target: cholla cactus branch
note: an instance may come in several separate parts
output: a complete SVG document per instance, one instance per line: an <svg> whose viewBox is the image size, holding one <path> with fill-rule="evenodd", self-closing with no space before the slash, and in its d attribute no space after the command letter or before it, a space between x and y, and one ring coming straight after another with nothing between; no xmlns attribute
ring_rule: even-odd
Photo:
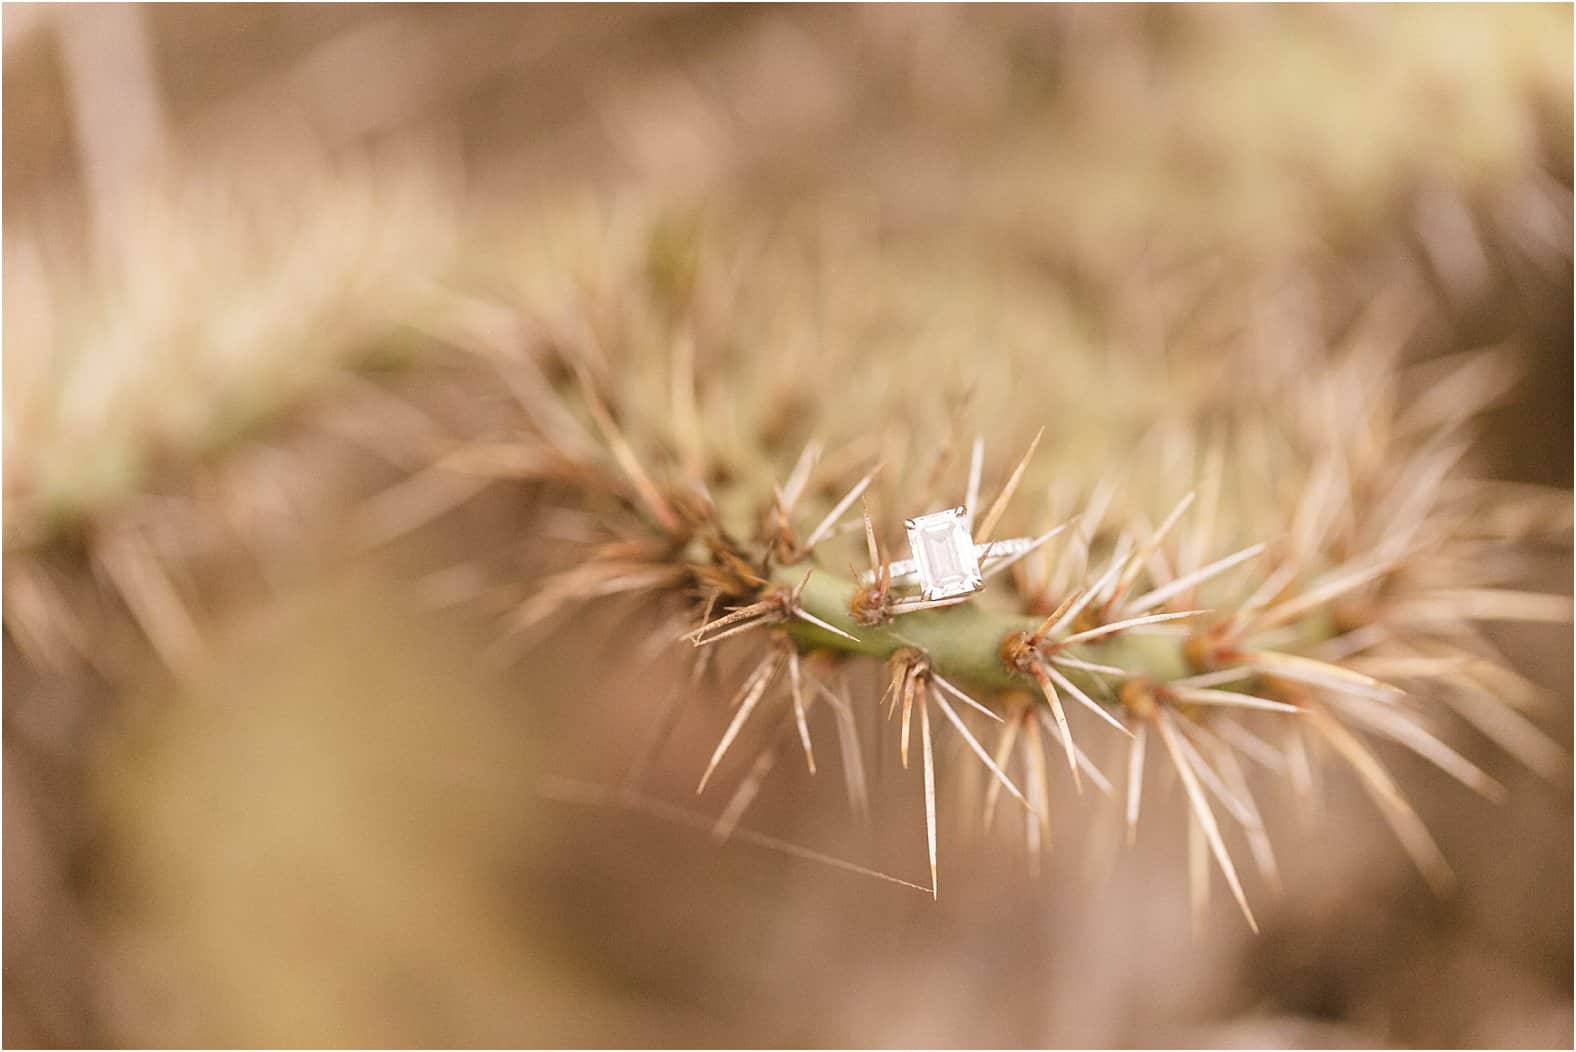
<svg viewBox="0 0 1576 1052"><path fill-rule="evenodd" d="M986 441L974 438L951 494L945 469L958 459L953 436L927 456L895 403L889 429L836 439L837 415L823 414L799 437L780 422L828 392L783 380L788 396L732 384L721 399L702 397L703 333L737 303L700 297L678 324L666 306L639 345L673 347L666 361L654 361L608 334L577 353L557 331L548 353L569 360L557 387L531 362L502 365L530 379L532 421L516 455L495 447L449 463L492 465L584 512L572 560L519 606L514 623L540 624L596 596L620 596L658 606L651 622L713 672L745 657L731 712L698 781L734 780L715 831L726 837L791 749L824 774L817 733L834 723L851 807L863 817L869 808L859 717L889 720L902 770L918 753L933 890L939 818L954 757L987 775L982 823L999 830L1002 808L1021 809L1023 843L1032 862L1052 841L1049 804L1059 786L1113 788L1090 754L1126 755L1124 823L1130 841L1156 785L1145 765L1170 764L1182 782L1197 901L1204 901L1212 861L1251 924L1248 893L1229 848L1240 837L1265 883L1278 881L1276 855L1255 795L1272 778L1313 802L1321 760L1333 755L1352 768L1432 885L1445 887L1447 868L1368 741L1403 747L1491 800L1504 788L1429 717L1432 699L1544 774L1564 768L1565 752L1531 721L1538 700L1475 626L1498 619L1539 622L1570 617L1570 600L1517 591L1512 544L1535 530L1559 535L1569 521L1530 509L1539 499L1465 478L1463 429L1474 385L1435 375L1453 394L1408 403L1398 353L1405 312L1375 311L1346 352L1318 358L1294 341L1283 360L1228 354L1236 397L1219 400L1218 383L1190 393L1178 377L1127 429L1140 435L1114 464L1076 443L1098 417L1037 429L994 496L982 502ZM922 517L960 501L985 588L927 598L893 570L892 523L878 508ZM886 663L882 696L862 696L848 685ZM1007 531L1028 535L1003 559L991 555ZM600 434L601 452L558 436ZM1053 471L1034 459L1036 450L1057 450ZM937 735L961 738L957 750L938 749ZM863 530L861 566L849 534ZM1455 369L1486 369L1476 356ZM757 436L745 423L771 421Z"/></svg>

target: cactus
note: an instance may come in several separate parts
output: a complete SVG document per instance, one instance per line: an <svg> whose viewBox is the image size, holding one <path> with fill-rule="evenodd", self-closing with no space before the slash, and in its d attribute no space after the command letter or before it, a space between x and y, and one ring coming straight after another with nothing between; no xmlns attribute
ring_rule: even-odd
<svg viewBox="0 0 1576 1052"><path fill-rule="evenodd" d="M589 515L559 574L531 591L509 623L516 636L585 599L622 595L655 602L676 645L750 654L736 717L698 780L720 785L774 705L810 763L825 711L846 741L853 704L842 682L878 678L907 756L915 735L933 789L934 734L956 734L993 780L988 815L1013 795L1034 853L1058 753L1074 790L1124 781L1093 758L1102 734L1122 751L1130 828L1154 757L1177 767L1197 832L1248 911L1215 811L1242 827L1260 867L1274 865L1243 762L1282 770L1306 792L1312 741L1351 764L1435 887L1449 883L1443 859L1364 740L1396 741L1491 796L1499 787L1443 741L1433 719L1450 711L1545 775L1564 770L1565 752L1528 719L1538 692L1477 629L1485 621L1566 619L1569 601L1515 590L1518 544L1568 528L1560 498L1472 478L1465 458L1473 415L1510 393L1516 378L1510 353L1493 349L1419 365L1405 352L1431 294L1393 250L1406 237L1456 310L1480 292L1492 243L1541 274L1568 267L1566 173L1546 158L1545 123L1568 126L1569 58L1546 28L1568 14L1300 16L1315 33L1288 32L1281 13L1189 14L1157 22L1056 11L975 23L938 12L869 13L856 49L815 51L837 76L819 77L793 60L809 37L766 38L778 64L721 63L722 82L769 131L760 169L814 153L802 210L773 230L735 224L716 242L683 210L580 211L577 224L467 241L461 310L433 322L461 219L442 171L342 167L311 151L284 163L297 176L288 192L210 172L145 187L153 204L104 236L91 281L46 251L54 231L26 222L16 243L6 335L34 350L8 367L7 550L20 556L6 592L6 627L35 654L90 654L92 589L49 563L75 532L165 662L179 667L198 636L178 593L182 564L119 522L153 489L160 461L188 468L379 352L401 349L406 323L496 353L528 436L469 441L441 461L441 472L536 483ZM899 518L962 504L988 534L1022 533L1039 541L964 602L928 609L877 572L896 554ZM968 42L949 75L979 90L946 100L989 134L952 134L919 155L934 166L969 148L972 176L909 187L890 210L872 208L870 167L851 144L906 158L907 137L940 116L926 55ZM747 150L701 137L696 167L717 177L718 212L762 210ZM1353 242L1366 269L1354 284L1391 290L1355 319L1319 315ZM636 129L695 120L688 94L655 92ZM1422 144L1407 137L1424 98L1461 132ZM1383 55L1387 89L1376 93L1329 62ZM410 480L423 514L474 489ZM366 518L377 535L408 525L410 503L385 502ZM1321 90L1266 91L1286 67L1326 75ZM867 70L904 122L856 105ZM514 265L513 316L485 302ZM748 774L723 813L731 829L759 780ZM1240 256L1192 266L1202 246L1224 243ZM636 173L660 201L684 200L652 172ZM209 217L187 201L201 185L220 187ZM986 465L1039 433L1035 456ZM790 134L803 119L826 148L810 150ZM815 126L817 90L841 117ZM1154 67L1159 89L1121 71Z"/></svg>
<svg viewBox="0 0 1576 1052"><path fill-rule="evenodd" d="M497 652L511 654L591 602L637 609L630 660L669 648L697 667L676 698L715 718L717 737L678 771L701 795L692 810L640 791L675 716L668 710L612 795L552 780L544 793L630 803L658 816L935 893L964 850L940 819L966 816L1040 865L1053 797L1090 815L1089 845L1155 835L1163 792L1183 803L1195 906L1219 870L1246 917L1302 832L1270 827L1279 788L1316 803L1323 760L1350 768L1432 885L1447 888L1450 869L1383 762L1407 749L1490 799L1504 793L1475 735L1552 780L1568 772L1567 744L1544 733L1545 691L1500 651L1497 622L1567 620L1569 599L1522 591L1539 541L1569 556L1569 495L1483 479L1471 443L1475 413L1513 401L1521 347L1420 358L1488 333L1525 341L1570 303L1569 8L915 8L901 7L711 9L614 18L405 10L313 23L274 13L244 32L217 13L13 17L6 298L5 628L21 673L6 698L13 762L51 884L14 898L31 917L77 917L18 959L23 1013L56 1016L53 1042L93 1043L69 973L95 974L103 911L76 907L109 859L85 798L103 758L104 718L144 693L150 657L184 678L241 606L434 516L495 478L524 498L526 562L555 564L545 581L512 565L423 580L423 596L520 597ZM841 777L857 817L883 807L873 777L924 788L925 811L878 816L927 833L929 880L917 885L749 829L748 813L766 779L800 761L823 782ZM932 607L876 569L904 552L901 519L962 504L980 537L1040 540L963 602ZM457 392L434 364L452 342L494 357L511 417L418 471L440 426L359 378L397 359L423 408ZM372 452L375 473L415 471L341 530L341 513L367 482L338 461ZM565 209L563 191L589 189L615 209ZM72 35L83 32L135 61L104 62ZM456 411L472 427L494 408L486 394ZM135 829L150 816L127 796L115 821Z"/></svg>
<svg viewBox="0 0 1576 1052"><path fill-rule="evenodd" d="M1570 599L1518 589L1517 547L1569 528L1560 497L1474 478L1467 464L1473 418L1514 385L1514 363L1496 348L1410 364L1402 351L1415 320L1405 293L1371 304L1336 347L1294 315L1268 345L1245 326L1204 366L1198 356L1095 351L1044 297L966 343L979 357L947 356L921 334L906 368L891 376L858 360L891 361L880 346L884 306L865 298L799 301L793 249L752 259L759 279L742 288L732 261L697 243L675 254L668 222L615 240L574 299L550 316L521 283L521 316L547 319L495 361L521 412L511 438L467 444L446 458L446 469L546 487L541 493L583 514L559 567L510 614L507 636L526 634L581 603L620 595L644 603L654 643L692 649L702 669L722 650L745 655L728 725L696 780L702 794L735 783L717 829L733 830L783 748L798 749L813 772L820 738L835 725L854 807L866 807L855 709L876 706L896 725L901 764L923 769L932 895L938 872L936 738L954 734L990 778L982 821L1020 807L1029 851L1039 852L1055 769L1065 762L1071 791L1123 792L1129 838L1138 827L1147 769L1171 765L1189 802L1194 839L1207 848L1250 926L1255 922L1227 837L1239 829L1259 869L1273 879L1276 856L1253 794L1266 770L1308 794L1320 755L1341 759L1355 774L1433 889L1449 890L1450 866L1370 743L1398 744L1490 799L1503 787L1453 746L1441 718L1453 713L1543 775L1565 768L1564 750L1527 718L1539 690L1500 658L1483 625L1570 619ZM894 518L963 505L980 544L1013 532L1034 538L986 567L984 590L932 603L890 580ZM891 262L886 287L924 297L925 252ZM1040 428L1025 454L988 472L986 456L1026 422ZM930 329L950 334L975 305L937 299ZM819 311L821 344L785 343L803 311ZM972 404L940 405L972 365ZM960 421L971 408L992 430L965 443ZM966 259L948 270L954 288L979 287ZM1124 770L1096 763L1114 740ZM616 324L597 310L616 299Z"/></svg>

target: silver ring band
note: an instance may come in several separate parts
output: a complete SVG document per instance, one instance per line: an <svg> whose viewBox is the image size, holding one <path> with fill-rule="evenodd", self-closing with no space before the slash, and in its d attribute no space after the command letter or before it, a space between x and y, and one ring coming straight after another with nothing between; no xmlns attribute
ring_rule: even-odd
<svg viewBox="0 0 1576 1052"><path fill-rule="evenodd" d="M974 550L982 569L999 561L1027 551L1035 544L1034 538L1022 537L975 544ZM886 566L891 584L908 584L918 582L918 573L915 561L910 557L889 562ZM880 569L872 569L861 574L859 580L861 584L872 584L877 578Z"/></svg>

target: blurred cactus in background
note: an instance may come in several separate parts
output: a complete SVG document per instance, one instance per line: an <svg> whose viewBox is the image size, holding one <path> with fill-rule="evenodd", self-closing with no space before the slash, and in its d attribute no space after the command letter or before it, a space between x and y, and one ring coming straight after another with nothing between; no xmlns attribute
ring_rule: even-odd
<svg viewBox="0 0 1576 1052"><path fill-rule="evenodd" d="M5 27L6 1042L16 1044L1541 1045L1570 1031L1571 25L1568 7L374 7L8 8ZM963 602L929 608L879 567L906 555L902 519L963 505L975 541L1033 537Z"/></svg>

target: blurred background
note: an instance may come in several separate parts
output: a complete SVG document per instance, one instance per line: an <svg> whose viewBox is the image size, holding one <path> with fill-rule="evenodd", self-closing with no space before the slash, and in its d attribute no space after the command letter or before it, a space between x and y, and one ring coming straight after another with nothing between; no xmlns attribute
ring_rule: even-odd
<svg viewBox="0 0 1576 1052"><path fill-rule="evenodd" d="M782 380L794 346L837 340L872 378L933 362L992 396L1014 391L992 355L1047 334L1064 399L1140 421L1166 392L1143 387L1123 358L1159 342L1205 358L1233 319L1264 316L1272 334L1340 335L1376 298L1403 293L1417 321L1407 346L1418 359L1499 343L1520 374L1485 423L1481 472L1517 486L1571 487L1572 11L1565 5L994 7L218 5L4 7L4 1040L7 1045L1563 1046L1572 1035L1571 790L1487 750L1472 755L1512 792L1495 806L1402 756L1395 767L1461 878L1454 897L1432 898L1354 785L1331 778L1315 816L1274 803L1286 888L1256 897L1264 934L1253 938L1225 903L1190 919L1180 816L1108 866L1081 846L1117 824L1089 801L1057 802L1058 845L1037 877L1003 843L975 843L944 858L940 899L651 816L542 797L546 775L612 785L636 762L664 697L688 675L675 654L628 646L628 610L595 608L497 665L490 597L529 594L530 548L514 581L476 580L453 568L549 525L526 491L434 480L422 471L448 437L507 427L473 351L509 341L519 318L567 332L618 330L626 271L683 291L699 268L740 302L721 356L763 390ZM921 882L924 831L912 779L875 778L874 830L843 818L839 785L786 764L750 813L752 829ZM1550 690L1541 725L1570 749L1569 628L1531 625L1495 636L1523 674ZM717 728L686 718L644 780L653 796L684 801ZM1527 575L1545 590L1570 591L1570 542L1530 555ZM1014 435L1047 410L1020 397Z"/></svg>

